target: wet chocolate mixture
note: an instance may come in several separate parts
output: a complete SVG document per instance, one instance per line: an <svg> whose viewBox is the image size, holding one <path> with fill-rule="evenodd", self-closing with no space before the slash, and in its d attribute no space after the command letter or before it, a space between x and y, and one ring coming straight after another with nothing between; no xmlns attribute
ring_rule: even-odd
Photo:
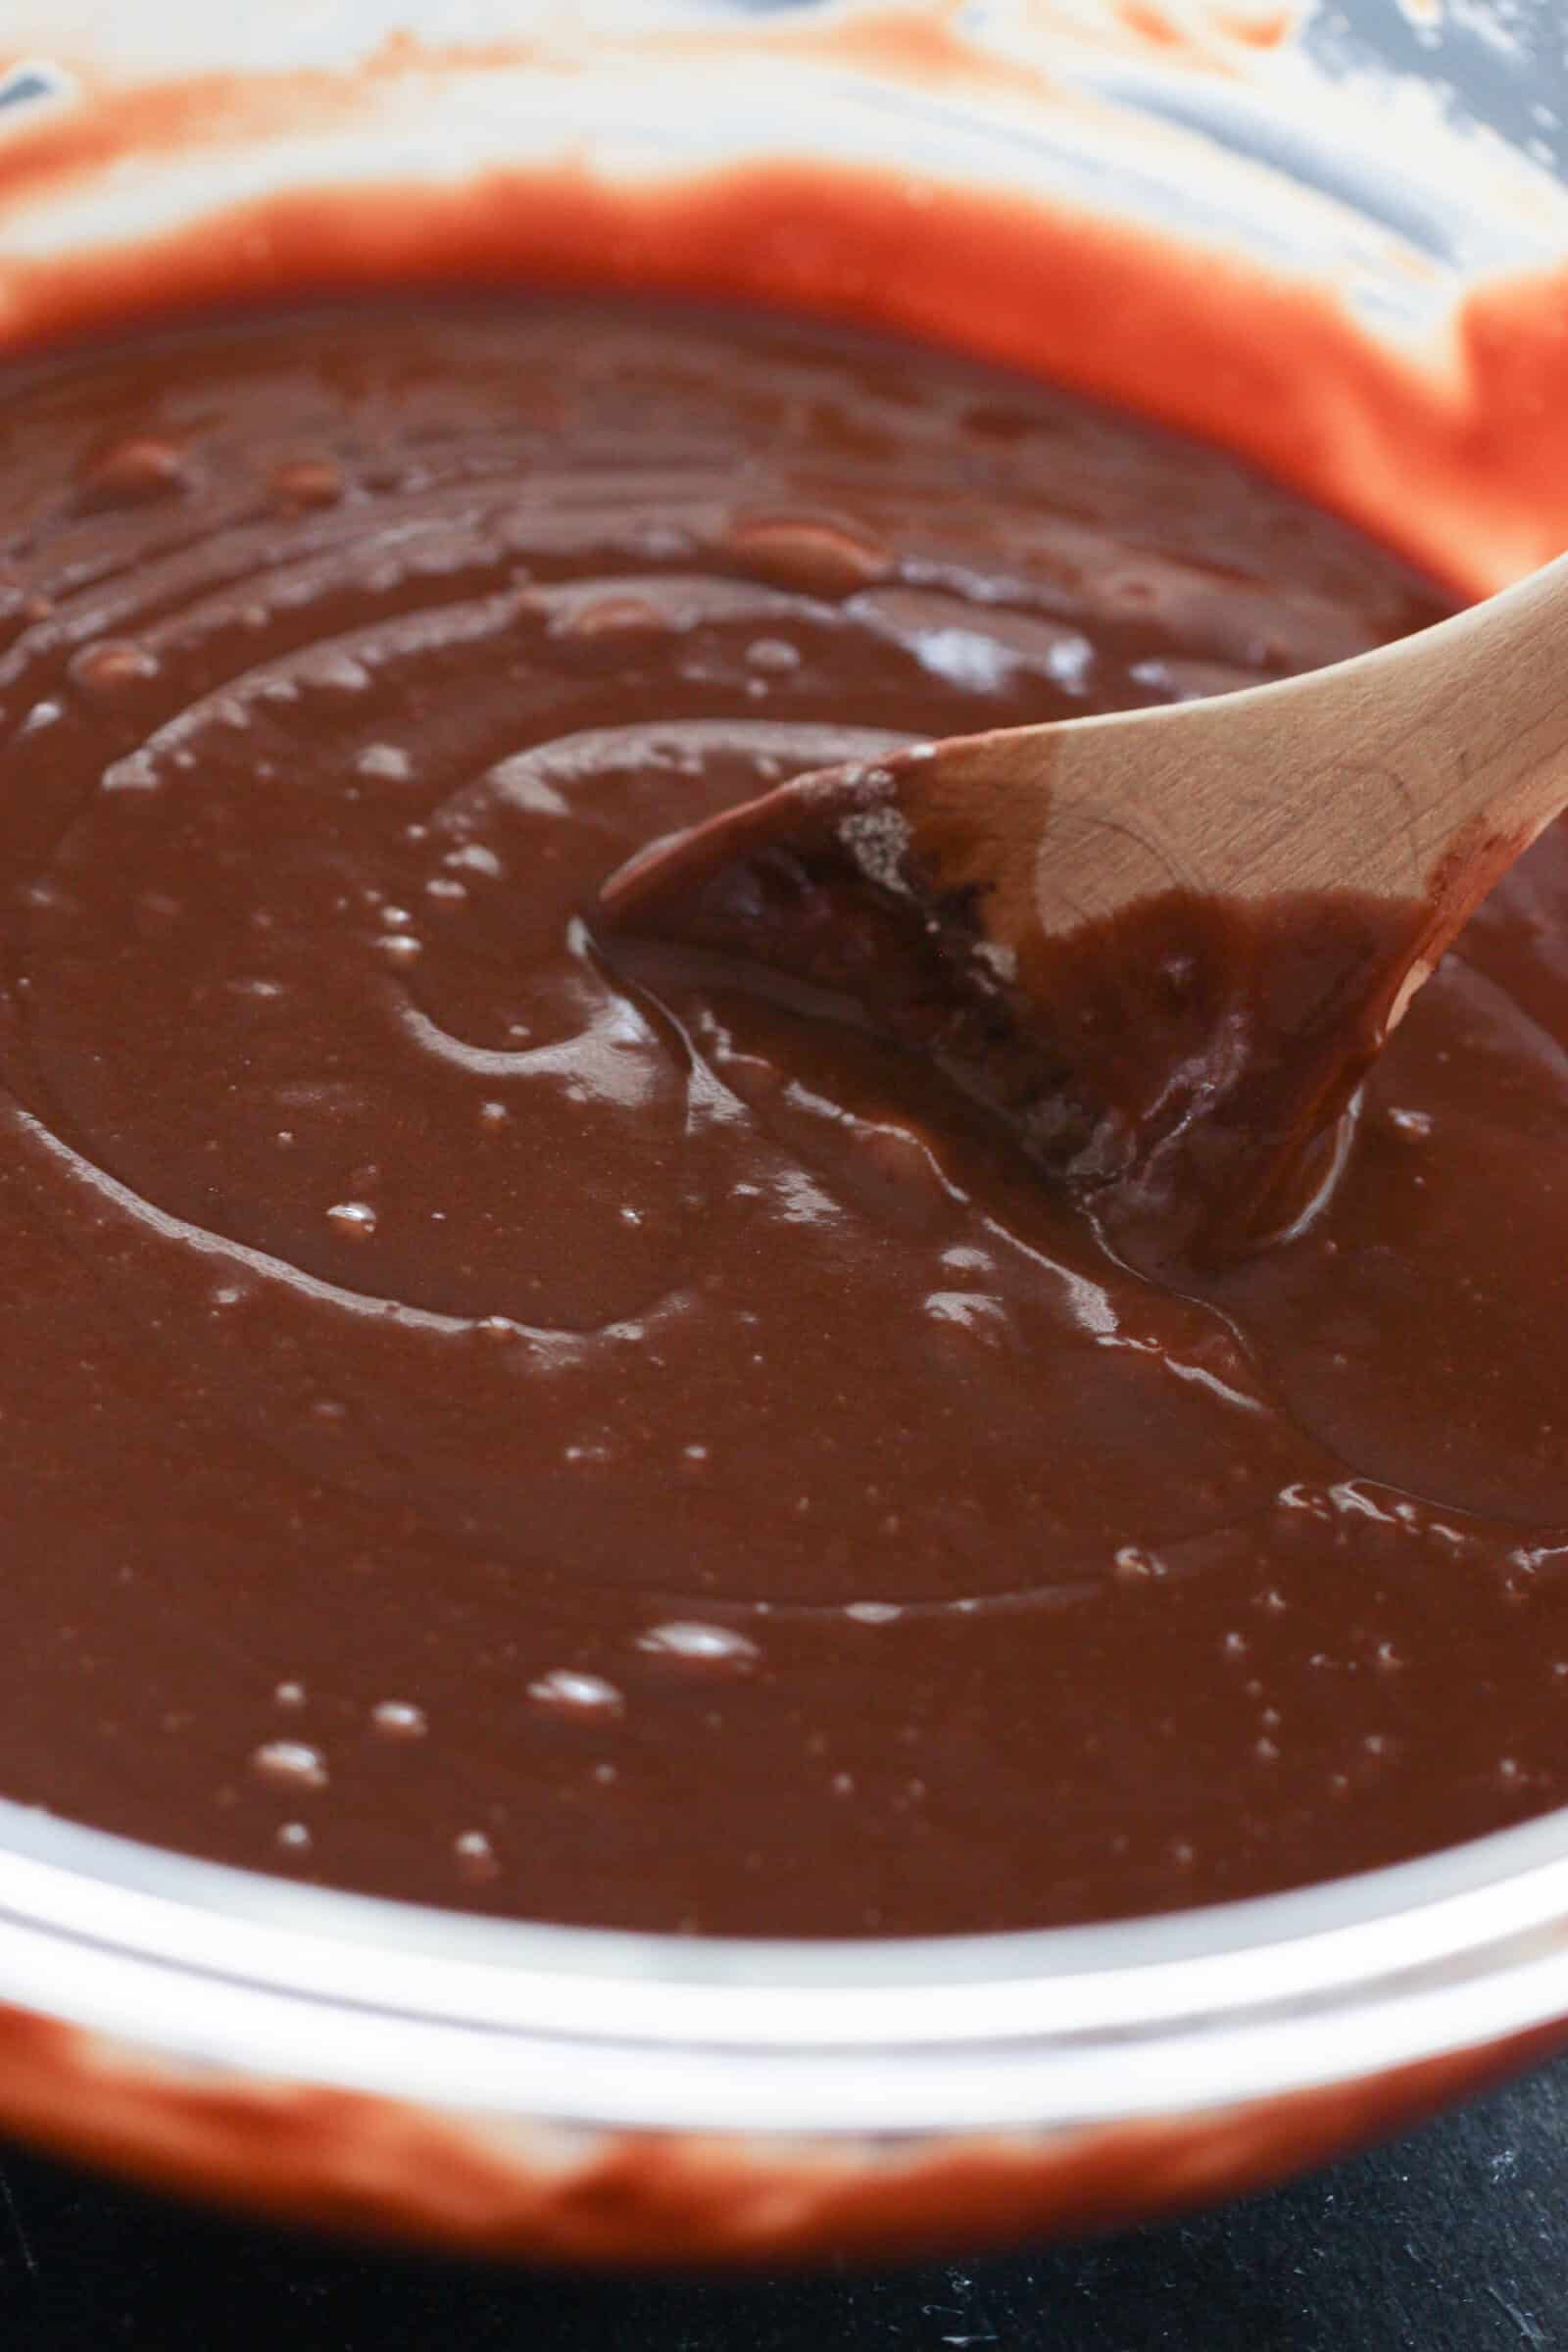
<svg viewBox="0 0 1568 2352"><path fill-rule="evenodd" d="M4 388L0 899L0 1790L78 1819L266 1870L529 1917L709 1931L848 1934L987 1929L1097 1919L1259 1891L1387 1861L1542 1810L1568 1797L1568 834L1548 835L1466 933L1373 1074L1339 1190L1307 1233L1177 1293L1125 1270L1005 1140L918 1060L724 983L619 978L584 918L600 880L642 842L800 769L931 736L1203 693L1349 655L1436 617L1444 601L1384 552L1212 455L943 356L787 321L500 301L229 322L30 363Z"/></svg>

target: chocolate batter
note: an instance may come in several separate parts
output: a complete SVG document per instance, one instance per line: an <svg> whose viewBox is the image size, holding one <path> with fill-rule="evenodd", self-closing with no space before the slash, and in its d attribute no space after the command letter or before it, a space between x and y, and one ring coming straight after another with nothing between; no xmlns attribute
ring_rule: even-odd
<svg viewBox="0 0 1568 2352"><path fill-rule="evenodd" d="M1436 617L1444 603L1391 556L1213 456L972 365L789 321L517 302L374 309L211 325L14 369L0 411L5 652L0 661L0 1268L12 1337L0 1364L0 1790L179 1848L357 1887L534 1917L672 1929L822 1935L989 1929L1102 1918L1259 1891L1390 1860L1540 1811L1567 1797L1568 835L1548 835L1471 927L1374 1072L1339 1190L1305 1235L1175 1293L1127 1272L1005 1139L915 1058L692 973L660 992L610 965L583 918L601 879L642 842L798 770L935 736L1217 690L1354 653Z"/></svg>
<svg viewBox="0 0 1568 2352"><path fill-rule="evenodd" d="M1430 901L1353 892L1288 892L1263 900L1172 888L1054 935L1035 917L1017 932L990 912L1008 891L985 828L995 776L983 766L947 774L958 747L950 741L811 772L641 849L602 889L599 917L616 943L618 969L642 970L657 994L668 988L675 956L710 982L727 971L803 1011L870 1029L935 1065L957 1089L990 1110L1057 1189L1082 1199L1112 1256L1167 1288L1180 1288L1299 1227L1338 1173L1355 1096L1389 1033L1391 1007L1440 920ZM1050 858L1054 830L1048 820L1030 854ZM934 807L920 789L929 775L942 778ZM984 748L1017 743L1007 733L975 739Z"/></svg>

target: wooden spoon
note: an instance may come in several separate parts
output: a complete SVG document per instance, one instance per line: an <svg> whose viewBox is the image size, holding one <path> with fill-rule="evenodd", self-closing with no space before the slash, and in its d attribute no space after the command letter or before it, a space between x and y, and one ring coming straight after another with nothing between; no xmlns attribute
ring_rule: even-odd
<svg viewBox="0 0 1568 2352"><path fill-rule="evenodd" d="M1307 676L1184 706L989 732L802 777L639 854L605 885L601 908L612 932L745 960L751 978L812 1008L869 1022L936 1060L971 1095L1006 1118L1038 1161L1090 1200L1114 1245L1137 1263L1214 1260L1299 1223L1324 1189L1364 1071L1478 902L1568 800L1568 557L1509 590L1417 636Z"/></svg>

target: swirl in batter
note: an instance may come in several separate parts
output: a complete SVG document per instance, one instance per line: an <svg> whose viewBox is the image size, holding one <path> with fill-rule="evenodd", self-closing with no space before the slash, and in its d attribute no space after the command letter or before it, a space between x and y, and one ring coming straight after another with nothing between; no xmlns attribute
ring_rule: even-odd
<svg viewBox="0 0 1568 2352"><path fill-rule="evenodd" d="M905 1933L1054 1923L1186 1904L1377 1863L1557 1803L1568 1678L1559 1169L1568 1120L1564 839L1544 842L1430 987L1374 1078L1336 1200L1302 1238L1182 1297L1130 1273L939 1080L871 1041L695 977L658 997L611 965L583 919L600 879L642 842L798 770L933 736L1220 690L1359 651L1438 616L1443 600L1383 552L1215 456L938 355L784 321L519 302L356 310L216 325L37 363L6 384L0 699L0 1265L12 1334L0 1370L0 1789L162 1843L368 1889L546 1918L746 1933Z"/></svg>

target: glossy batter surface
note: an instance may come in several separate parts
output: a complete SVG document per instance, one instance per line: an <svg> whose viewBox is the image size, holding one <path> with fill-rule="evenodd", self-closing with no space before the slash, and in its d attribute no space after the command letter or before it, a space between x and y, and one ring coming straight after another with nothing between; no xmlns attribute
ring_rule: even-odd
<svg viewBox="0 0 1568 2352"><path fill-rule="evenodd" d="M531 1917L742 1933L909 1933L1089 1920L1260 1890L1396 1858L1561 1802L1568 1712L1568 1448L1559 1415L1568 1366L1568 844L1544 840L1426 991L1373 1078L1340 1192L1308 1234L1182 1298L1136 1278L939 1079L873 1043L692 978L657 997L609 965L581 918L601 878L643 841L795 771L906 741L1218 689L1353 653L1435 617L1441 603L1392 558L1212 456L943 357L790 322L514 303L244 321L55 360L10 378L0 418L6 650L0 661L0 1790L107 1827L267 1869Z"/></svg>

